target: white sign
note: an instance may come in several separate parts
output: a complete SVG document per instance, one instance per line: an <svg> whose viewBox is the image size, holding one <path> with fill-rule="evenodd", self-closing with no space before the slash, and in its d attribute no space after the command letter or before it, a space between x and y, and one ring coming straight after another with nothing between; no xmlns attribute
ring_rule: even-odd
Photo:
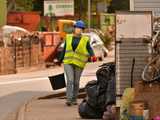
<svg viewBox="0 0 160 120"><path fill-rule="evenodd" d="M119 38L144 38L142 37L147 36L151 37L152 35L152 14L150 13L117 13L116 16L116 36L117 40Z"/></svg>
<svg viewBox="0 0 160 120"><path fill-rule="evenodd" d="M48 0L44 1L44 16L66 16L68 15L73 16L74 14L74 0Z"/></svg>

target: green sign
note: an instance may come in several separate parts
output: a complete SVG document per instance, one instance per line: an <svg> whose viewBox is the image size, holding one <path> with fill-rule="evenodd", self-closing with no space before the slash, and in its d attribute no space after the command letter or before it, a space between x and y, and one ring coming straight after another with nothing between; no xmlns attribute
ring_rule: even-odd
<svg viewBox="0 0 160 120"><path fill-rule="evenodd" d="M115 25L115 15L113 14L101 14L100 18L101 24L101 29L104 33L106 31L107 27Z"/></svg>

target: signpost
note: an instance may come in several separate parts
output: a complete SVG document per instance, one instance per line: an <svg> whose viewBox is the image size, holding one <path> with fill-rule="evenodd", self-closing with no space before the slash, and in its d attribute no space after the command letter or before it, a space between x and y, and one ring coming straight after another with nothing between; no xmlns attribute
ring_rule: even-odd
<svg viewBox="0 0 160 120"><path fill-rule="evenodd" d="M59 17L61 16L65 16L69 15L70 16L74 16L74 0L47 0L45 1L44 2L44 16L48 16L50 17L55 16Z"/></svg>
<svg viewBox="0 0 160 120"><path fill-rule="evenodd" d="M91 22L91 0L88 0L88 28L90 32Z"/></svg>

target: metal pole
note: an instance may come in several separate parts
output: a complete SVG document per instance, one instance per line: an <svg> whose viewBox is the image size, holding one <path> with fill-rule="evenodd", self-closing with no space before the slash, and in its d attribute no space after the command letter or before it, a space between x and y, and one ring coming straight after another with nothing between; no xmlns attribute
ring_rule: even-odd
<svg viewBox="0 0 160 120"><path fill-rule="evenodd" d="M82 0L81 0L80 5L80 14L79 19L81 19L82 15L82 4L83 6Z"/></svg>
<svg viewBox="0 0 160 120"><path fill-rule="evenodd" d="M91 22L91 0L88 0L88 28L90 32Z"/></svg>
<svg viewBox="0 0 160 120"><path fill-rule="evenodd" d="M16 74L17 66L17 59L16 55L17 57L16 48L16 42L17 40L13 38L12 37L14 44L14 62L15 62L14 66L15 72Z"/></svg>

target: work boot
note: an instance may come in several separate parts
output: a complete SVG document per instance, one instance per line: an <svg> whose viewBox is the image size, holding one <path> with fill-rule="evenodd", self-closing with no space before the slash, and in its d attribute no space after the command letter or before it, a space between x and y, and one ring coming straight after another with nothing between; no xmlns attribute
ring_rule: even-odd
<svg viewBox="0 0 160 120"><path fill-rule="evenodd" d="M68 101L66 103L67 106L71 106L72 104L72 102Z"/></svg>
<svg viewBox="0 0 160 120"><path fill-rule="evenodd" d="M77 105L77 101L73 101L72 103L73 105Z"/></svg>
<svg viewBox="0 0 160 120"><path fill-rule="evenodd" d="M72 104L75 105L77 105L77 99L73 98L72 100Z"/></svg>

